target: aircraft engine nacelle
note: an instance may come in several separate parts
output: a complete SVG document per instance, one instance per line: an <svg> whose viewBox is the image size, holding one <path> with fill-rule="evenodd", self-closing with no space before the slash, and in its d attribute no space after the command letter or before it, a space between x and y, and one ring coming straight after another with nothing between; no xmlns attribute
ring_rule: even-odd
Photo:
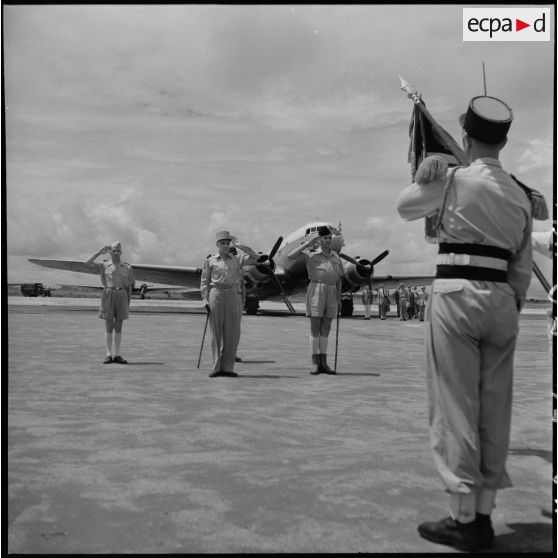
<svg viewBox="0 0 558 558"><path fill-rule="evenodd" d="M271 262L266 262L265 264L259 265L254 265L246 267L245 270L244 275L253 286L258 287L262 285L267 283L273 279L272 272L276 266Z"/></svg>
<svg viewBox="0 0 558 558"><path fill-rule="evenodd" d="M365 259L358 259L359 265L348 262L344 266L345 274L345 278L352 286L358 287L362 285L366 277L372 277L374 272L373 273L373 268L370 267L370 261Z"/></svg>

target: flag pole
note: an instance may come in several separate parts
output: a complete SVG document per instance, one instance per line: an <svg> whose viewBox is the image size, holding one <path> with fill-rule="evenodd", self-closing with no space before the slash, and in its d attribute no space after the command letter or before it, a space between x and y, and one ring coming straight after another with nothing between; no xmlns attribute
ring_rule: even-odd
<svg viewBox="0 0 558 558"><path fill-rule="evenodd" d="M485 69L485 64L483 60L482 64L483 70L483 75L484 91L484 95L487 96L486 80Z"/></svg>

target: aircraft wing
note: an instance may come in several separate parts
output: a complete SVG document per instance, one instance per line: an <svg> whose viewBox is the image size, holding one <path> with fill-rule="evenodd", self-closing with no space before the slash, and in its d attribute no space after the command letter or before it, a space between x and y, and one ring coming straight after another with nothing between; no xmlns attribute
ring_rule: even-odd
<svg viewBox="0 0 558 558"><path fill-rule="evenodd" d="M173 285L195 289L199 289L200 285L201 272L201 268L190 267L136 264L130 264L133 269L136 281ZM95 271L91 270L88 265L81 261L37 259L29 259L33 263L45 267L62 270L97 275Z"/></svg>

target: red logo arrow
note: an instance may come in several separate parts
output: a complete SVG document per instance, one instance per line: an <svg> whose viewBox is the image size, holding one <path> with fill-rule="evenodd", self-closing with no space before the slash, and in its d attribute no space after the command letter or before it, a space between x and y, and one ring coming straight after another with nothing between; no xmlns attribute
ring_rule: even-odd
<svg viewBox="0 0 558 558"><path fill-rule="evenodd" d="M521 20L516 18L516 31L519 31L526 28L526 27L530 27L530 24L526 23L525 22Z"/></svg>

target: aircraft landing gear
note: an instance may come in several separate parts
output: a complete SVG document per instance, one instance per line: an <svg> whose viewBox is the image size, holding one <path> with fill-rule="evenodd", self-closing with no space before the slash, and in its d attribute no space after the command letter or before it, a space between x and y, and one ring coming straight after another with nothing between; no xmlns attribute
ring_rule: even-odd
<svg viewBox="0 0 558 558"><path fill-rule="evenodd" d="M256 315L259 307L259 301L256 295L247 295L245 303L245 310L247 315Z"/></svg>
<svg viewBox="0 0 558 558"><path fill-rule="evenodd" d="M354 308L352 294L342 294L341 299L341 316L352 316Z"/></svg>

